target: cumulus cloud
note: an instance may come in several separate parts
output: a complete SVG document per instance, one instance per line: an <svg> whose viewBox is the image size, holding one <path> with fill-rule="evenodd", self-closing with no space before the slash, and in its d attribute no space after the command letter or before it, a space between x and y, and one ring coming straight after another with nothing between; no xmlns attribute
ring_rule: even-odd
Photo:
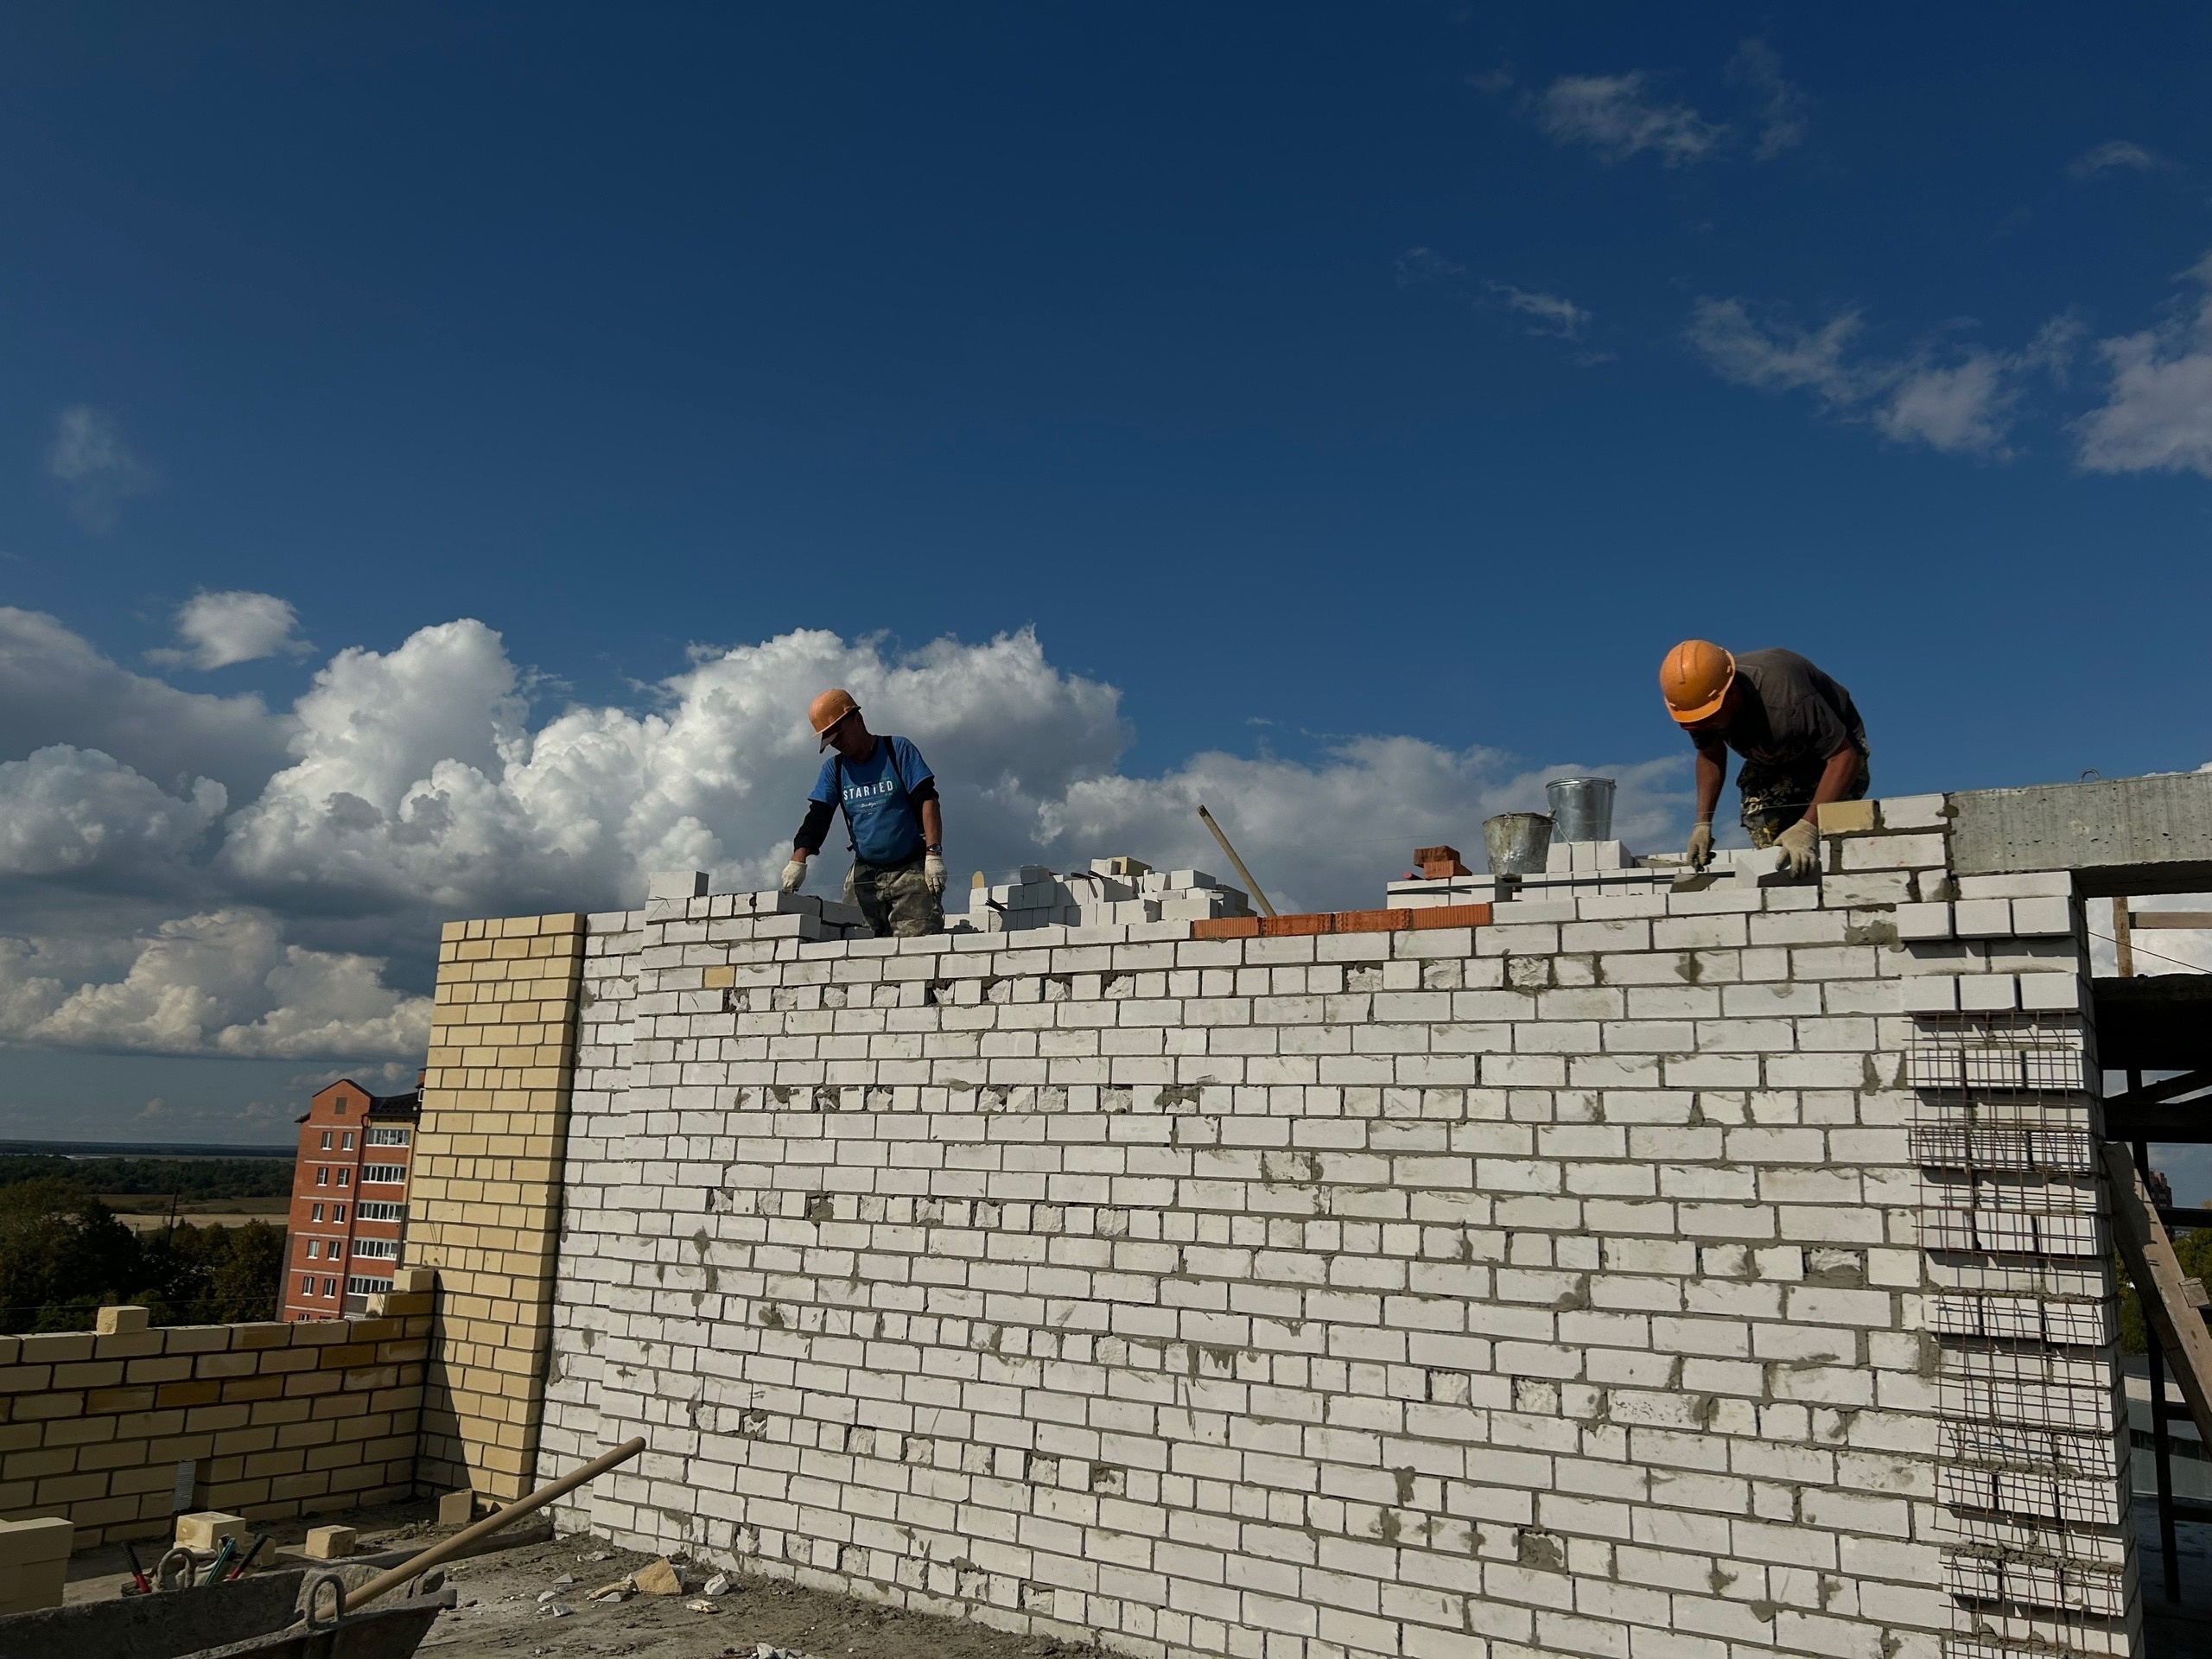
<svg viewBox="0 0 2212 1659"><path fill-rule="evenodd" d="M224 696L188 692L120 667L51 615L0 605L0 754L20 755L54 743L100 751L169 789L188 791L193 777L213 778L226 786L232 801L250 799L287 755L287 741L296 723L289 715L274 715L257 695Z"/></svg>
<svg viewBox="0 0 2212 1659"><path fill-rule="evenodd" d="M1554 80L1536 101L1538 127L1557 143L1586 144L1605 161L1617 163L1649 150L1669 168L1698 162L1714 153L1729 134L1726 124L1708 122L1689 105L1656 103L1648 94L1648 79L1642 70L1615 76L1564 76Z"/></svg>
<svg viewBox="0 0 2212 1659"><path fill-rule="evenodd" d="M152 488L157 475L131 449L113 416L91 405L76 405L62 411L45 457L48 473L65 487L73 512L86 528L102 531L113 528L124 500Z"/></svg>
<svg viewBox="0 0 2212 1659"><path fill-rule="evenodd" d="M281 654L296 657L308 655L313 645L296 633L296 613L292 604L274 594L233 589L223 592L200 592L179 608L175 625L183 646L148 652L150 660L209 671Z"/></svg>
<svg viewBox="0 0 2212 1659"><path fill-rule="evenodd" d="M2212 478L2212 254L2183 275L2202 291L2164 327L2099 341L2098 353L2111 372L2107 402L2076 423L2080 465L2093 472L2191 471Z"/></svg>
<svg viewBox="0 0 2212 1659"><path fill-rule="evenodd" d="M1686 339L1722 379L1768 392L1808 391L1830 413L1867 421L1892 441L1923 443L1940 452L2002 459L2018 405L2032 376L2039 372L2063 380L2082 331L2073 317L2055 318L2025 346L2013 352L1972 346L1929 346L1905 357L1891 359L1853 352L1865 325L1858 310L1844 310L1815 330L1778 317L1757 315L1741 300L1706 297L1696 302L1685 331Z"/></svg>
<svg viewBox="0 0 2212 1659"><path fill-rule="evenodd" d="M2112 140L2095 145L2069 163L2065 170L2069 177L2080 181L2114 169L2144 172L2167 169L2172 164L2141 145L2122 140Z"/></svg>
<svg viewBox="0 0 2212 1659"><path fill-rule="evenodd" d="M381 982L380 964L362 956L318 951L286 943L274 918L251 910L230 908L165 922L137 944L127 971L118 980L75 985L41 970L44 951L35 941L0 940L0 1033L16 1040L108 1050L262 1058L421 1052L428 1041L429 1000L394 992Z"/></svg>
<svg viewBox="0 0 2212 1659"><path fill-rule="evenodd" d="M38 750L24 760L0 763L0 876L80 874L102 867L137 875L189 857L225 810L227 791L216 781L200 778L184 799L164 793L157 785L104 753L56 745Z"/></svg>
<svg viewBox="0 0 2212 1659"><path fill-rule="evenodd" d="M1114 686L1058 669L1028 631L972 644L945 639L912 653L807 629L735 647L703 649L631 708L582 704L537 715L499 635L480 620L425 626L390 651L349 648L329 659L288 718L286 754L249 789L162 788L114 756L54 745L1 772L0 893L11 923L0 940L0 1041L185 1053L319 1056L404 1065L420 1052L428 959L442 919L636 903L652 869L703 868L721 888L763 888L779 871L821 760L803 710L822 684L851 686L876 728L912 737L939 774L951 858L963 870L1042 862L1066 869L1107 853L1227 873L1194 811L1201 799L1219 815L1276 902L1301 908L1371 906L1416 845L1447 840L1474 854L1490 813L1541 805L1544 779L1588 766L1527 766L1490 747L1457 749L1391 734L1343 739L1307 759L1201 753L1156 777L1130 776L1121 764L1132 740ZM1622 762L1618 824L1630 840L1664 845L1681 810L1685 764L1673 755ZM73 917L67 900L135 868L146 899L128 926ZM836 856L817 885L842 875ZM200 703L166 705L187 719Z"/></svg>
<svg viewBox="0 0 2212 1659"><path fill-rule="evenodd" d="M1754 159L1764 162L1803 142L1807 130L1807 99L1802 91L1783 77L1780 57L1764 41L1745 40L1726 68L1729 80L1748 86L1757 99L1759 129L1753 149Z"/></svg>

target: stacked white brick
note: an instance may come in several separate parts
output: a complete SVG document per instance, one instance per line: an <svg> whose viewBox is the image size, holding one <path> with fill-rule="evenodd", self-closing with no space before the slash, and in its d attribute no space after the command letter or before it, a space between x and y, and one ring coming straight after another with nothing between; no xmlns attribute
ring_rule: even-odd
<svg viewBox="0 0 2212 1659"><path fill-rule="evenodd" d="M1087 869L1058 874L1041 866L1022 866L1011 882L972 888L968 924L979 932L1014 932L1048 926L1107 927L1253 915L1248 895L1195 868L1160 873L1130 857L1094 859Z"/></svg>

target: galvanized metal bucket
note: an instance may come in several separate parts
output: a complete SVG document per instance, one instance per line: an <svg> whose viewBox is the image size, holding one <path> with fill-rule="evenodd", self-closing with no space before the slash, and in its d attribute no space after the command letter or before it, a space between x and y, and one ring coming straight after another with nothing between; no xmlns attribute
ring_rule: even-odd
<svg viewBox="0 0 2212 1659"><path fill-rule="evenodd" d="M1611 778L1586 777L1555 779L1546 785L1557 839L1567 842L1610 841L1616 785Z"/></svg>
<svg viewBox="0 0 2212 1659"><path fill-rule="evenodd" d="M1545 815L1521 812L1502 814L1485 820L1482 827L1490 873L1498 875L1518 875L1541 872L1545 869L1554 829L1553 820Z"/></svg>

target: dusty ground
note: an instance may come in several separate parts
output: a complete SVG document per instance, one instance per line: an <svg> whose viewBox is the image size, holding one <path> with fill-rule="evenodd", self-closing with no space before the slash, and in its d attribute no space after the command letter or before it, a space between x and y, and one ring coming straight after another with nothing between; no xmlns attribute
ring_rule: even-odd
<svg viewBox="0 0 2212 1659"><path fill-rule="evenodd" d="M713 1568L682 1566L688 1592L674 1598L636 1594L621 1602L592 1603L588 1592L633 1573L655 1560L579 1535L522 1545L448 1563L446 1572L461 1605L440 1618L419 1651L435 1659L593 1659L596 1656L639 1656L656 1659L753 1659L763 1642L801 1659L1018 1659L1090 1651L1048 1639L1018 1637L959 1621L900 1612L754 1576L732 1575L737 1587L723 1598L706 1599L697 1593ZM415 1503L319 1519L356 1527L366 1548L429 1545L451 1531L429 1524L430 1504ZM69 1600L112 1597L129 1579L122 1549L113 1545L76 1555L70 1569ZM297 1521L271 1526L276 1542L297 1542L313 1522ZM567 1615L542 1611L539 1598L566 1574L576 1580L553 1598ZM161 1549L142 1544L138 1554L150 1569ZM685 1604L707 1600L712 1611L698 1611Z"/></svg>
<svg viewBox="0 0 2212 1659"><path fill-rule="evenodd" d="M616 1551L589 1539L569 1537L461 1562L450 1579L463 1605L441 1619L420 1651L448 1659L505 1655L582 1659L595 1655L656 1656L659 1659L714 1659L731 1652L751 1659L762 1643L816 1659L1010 1659L1066 1652L1064 1643L1014 1637L957 1621L896 1611L764 1579L738 1576L732 1593L712 1600L710 1613L690 1609L703 1573L687 1569L691 1592L682 1597L635 1596L622 1603L592 1604L583 1599L588 1592L648 1564L654 1557ZM556 1598L571 1614L558 1618L541 1611L538 1596L565 1573L576 1575L577 1584Z"/></svg>

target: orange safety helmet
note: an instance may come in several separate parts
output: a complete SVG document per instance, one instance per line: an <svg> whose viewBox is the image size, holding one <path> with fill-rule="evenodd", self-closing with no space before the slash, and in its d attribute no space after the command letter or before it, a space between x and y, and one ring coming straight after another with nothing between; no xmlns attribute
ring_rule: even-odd
<svg viewBox="0 0 2212 1659"><path fill-rule="evenodd" d="M1729 652L1707 640L1686 640L1674 648L1662 661L1659 681L1669 713L1678 723L1694 726L1718 714L1738 671L1735 659Z"/></svg>
<svg viewBox="0 0 2212 1659"><path fill-rule="evenodd" d="M827 749L831 731L846 717L859 711L859 705L849 691L841 688L833 688L818 694L809 705L809 721L820 739L818 748Z"/></svg>

